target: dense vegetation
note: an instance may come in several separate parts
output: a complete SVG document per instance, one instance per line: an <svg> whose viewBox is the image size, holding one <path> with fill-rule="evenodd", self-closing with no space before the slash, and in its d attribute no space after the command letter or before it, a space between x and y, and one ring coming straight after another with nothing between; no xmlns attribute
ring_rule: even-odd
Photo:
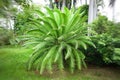
<svg viewBox="0 0 120 80"><path fill-rule="evenodd" d="M0 46L7 46L5 45L14 46L25 47L28 51L29 49L32 51L23 52L18 50L15 51L15 52L15 56L13 54L13 58L18 55L20 60L21 62L23 58L23 63L27 66L23 68L25 69L34 71L37 73L43 74L45 70L49 72L47 73L52 73L57 69L61 70L61 72L66 69L71 71L71 73L72 73L78 69L81 70L83 66L84 67L87 68L86 63L89 64L93 64L99 66L104 66L111 65L120 66L120 30L119 32L120 27L120 23L116 23L108 20L107 16L103 16L99 15L97 19L91 24L87 25L88 16L88 5L84 5L77 9L73 8L69 10L68 8L63 8L65 9L60 10L56 7L53 8L55 9L51 9L47 7L41 8L43 7L29 6L25 6L24 9L15 15L14 26L14 30L4 29L6 28L0 28ZM91 28L90 36L87 36L88 31L87 28L89 25ZM1 54L6 53L5 51L1 49ZM25 53L27 55L20 55L21 53ZM14 51L10 51L10 56ZM4 66L0 65L0 69L2 67ZM20 53L19 56L16 52ZM2 56L0 60L1 62L2 60ZM15 58L14 59L19 61ZM22 50L24 50L23 47ZM17 63L14 64L17 65ZM23 73L25 73L24 70Z"/></svg>

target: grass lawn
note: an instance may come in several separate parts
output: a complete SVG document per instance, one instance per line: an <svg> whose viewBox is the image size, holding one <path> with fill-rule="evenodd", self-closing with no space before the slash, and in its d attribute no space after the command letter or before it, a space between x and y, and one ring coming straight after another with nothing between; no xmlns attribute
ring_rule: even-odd
<svg viewBox="0 0 120 80"><path fill-rule="evenodd" d="M27 49L19 48L0 48L0 80L120 80L120 69L119 67L115 68L109 67L101 67L89 66L88 69L84 69L81 71L75 71L75 73L74 74L70 74L69 71L65 70L66 71L61 72L56 69L53 73L54 74L50 74L46 73L43 75L42 76L37 73L38 72L32 71L27 71L26 68L26 63L30 55L31 50Z"/></svg>

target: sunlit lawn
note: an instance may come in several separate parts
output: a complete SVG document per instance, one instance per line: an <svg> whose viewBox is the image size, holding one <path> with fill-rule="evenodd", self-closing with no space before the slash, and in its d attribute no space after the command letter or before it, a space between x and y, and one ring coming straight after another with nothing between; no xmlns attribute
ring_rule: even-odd
<svg viewBox="0 0 120 80"><path fill-rule="evenodd" d="M32 71L27 71L26 68L26 64L28 59L31 54L31 50L27 49L19 48L1 48L0 51L0 80L120 80L120 68L103 67L98 67L92 66L87 68L89 69L84 69L81 71L75 71L75 73L73 74L69 73L69 71L67 71L67 68L65 71L61 72L60 71L56 69L57 70L53 71L53 74L50 74L46 73L43 75L42 76L37 73L38 72Z"/></svg>

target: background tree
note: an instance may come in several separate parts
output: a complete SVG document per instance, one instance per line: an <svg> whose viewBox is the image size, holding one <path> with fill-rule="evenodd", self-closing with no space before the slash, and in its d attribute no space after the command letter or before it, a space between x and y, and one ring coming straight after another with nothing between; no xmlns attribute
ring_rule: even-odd
<svg viewBox="0 0 120 80"><path fill-rule="evenodd" d="M17 13L18 7L19 5L20 7L20 5L24 7L25 6L29 6L29 4L31 0L0 0L0 17L4 18L5 21L6 19L6 25L5 23L6 27L6 28L10 28L11 30L12 26L10 25L12 21L13 20L16 13ZM4 27L5 27L5 26L4 25Z"/></svg>

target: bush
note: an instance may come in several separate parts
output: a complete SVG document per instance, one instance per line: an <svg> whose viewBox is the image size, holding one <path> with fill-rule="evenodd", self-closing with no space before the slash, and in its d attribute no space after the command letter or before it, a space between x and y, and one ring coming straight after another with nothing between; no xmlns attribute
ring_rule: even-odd
<svg viewBox="0 0 120 80"><path fill-rule="evenodd" d="M1 27L0 30L0 46L6 45L10 45L10 39L12 38L13 34L12 30L9 30Z"/></svg>
<svg viewBox="0 0 120 80"><path fill-rule="evenodd" d="M105 34L104 34L99 35L101 34L93 36L91 38L96 47L97 48L89 47L86 54L87 58L87 61L94 64L101 65L105 64L112 63L112 58L114 53L114 49L113 40L110 36Z"/></svg>
<svg viewBox="0 0 120 80"><path fill-rule="evenodd" d="M109 19L105 16L103 16L99 15L97 19L91 24L91 26L93 30L94 31L98 34L103 34L103 33L107 34L113 38L120 38L120 29L119 31L120 27L120 23L116 23L108 20Z"/></svg>
<svg viewBox="0 0 120 80"><path fill-rule="evenodd" d="M93 42L96 46L96 48L89 47L87 53L89 53L85 55L87 55L87 61L90 61L88 62L100 65L113 63L117 64L117 62L114 62L113 56L114 57L116 53L115 50L115 48L120 48L120 30L119 32L120 27L120 23L116 23L108 20L109 19L105 16L103 16L99 15L97 19L91 24L91 26L93 30L94 34L92 34L92 40Z"/></svg>
<svg viewBox="0 0 120 80"><path fill-rule="evenodd" d="M33 6L28 6L24 7L23 11L19 12L15 17L14 24L14 33L17 35L21 35L25 34L27 30L31 28L29 24L29 21L30 23L33 18L34 20L34 11L38 9L40 8L38 6L36 9L36 6L31 5Z"/></svg>

